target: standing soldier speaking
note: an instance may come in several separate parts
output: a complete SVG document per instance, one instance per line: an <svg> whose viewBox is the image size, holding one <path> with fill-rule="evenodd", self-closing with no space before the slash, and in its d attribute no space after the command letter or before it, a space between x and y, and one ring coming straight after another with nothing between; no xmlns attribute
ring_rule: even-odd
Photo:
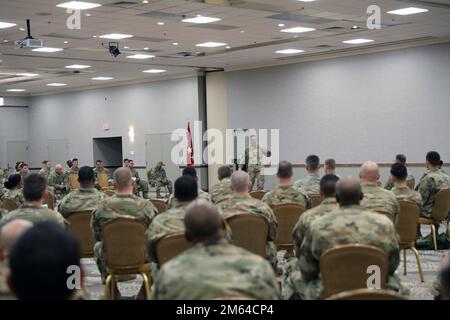
<svg viewBox="0 0 450 320"><path fill-rule="evenodd" d="M251 188L252 190L255 184L255 179L257 182L257 190L264 190L264 175L260 174L263 167L262 161L263 155L269 157L271 156L271 151L262 147L257 144L257 135L250 135L250 147L245 148L244 154L240 162L240 168L242 171L245 165L247 167L249 176L251 181Z"/></svg>

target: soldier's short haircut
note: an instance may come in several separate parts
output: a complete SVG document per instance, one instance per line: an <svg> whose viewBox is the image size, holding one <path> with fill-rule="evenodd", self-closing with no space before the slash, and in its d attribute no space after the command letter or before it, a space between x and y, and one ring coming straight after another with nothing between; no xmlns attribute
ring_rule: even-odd
<svg viewBox="0 0 450 320"><path fill-rule="evenodd" d="M401 163L396 163L391 166L390 173L399 181L405 181L407 178L408 172L407 174L407 169L405 165Z"/></svg>
<svg viewBox="0 0 450 320"><path fill-rule="evenodd" d="M41 164L46 165L49 161L48 160L45 160L41 162L43 163Z"/></svg>
<svg viewBox="0 0 450 320"><path fill-rule="evenodd" d="M102 163L104 161L102 160L96 160L96 163Z"/></svg>
<svg viewBox="0 0 450 320"><path fill-rule="evenodd" d="M320 188L322 192L325 197L331 197L335 196L336 191L335 187L337 182L340 178L333 174L327 174L322 177L320 181Z"/></svg>
<svg viewBox="0 0 450 320"><path fill-rule="evenodd" d="M113 175L114 177L114 181L117 186L118 189L123 189L129 187L132 183L132 174L130 169L126 167L122 167L115 170Z"/></svg>
<svg viewBox="0 0 450 320"><path fill-rule="evenodd" d="M72 162L78 161L78 158L74 158L73 157Z"/></svg>
<svg viewBox="0 0 450 320"><path fill-rule="evenodd" d="M435 151L429 151L426 156L426 159L431 165L435 166L442 165L441 159L439 153Z"/></svg>
<svg viewBox="0 0 450 320"><path fill-rule="evenodd" d="M126 158L122 160L124 161L122 162L128 162L130 160Z"/></svg>
<svg viewBox="0 0 450 320"><path fill-rule="evenodd" d="M334 169L336 169L336 161L334 159L330 158L330 159L325 160L325 165L326 165L331 168Z"/></svg>
<svg viewBox="0 0 450 320"><path fill-rule="evenodd" d="M134 164L134 161L132 159L128 159L128 162L133 162Z"/></svg>
<svg viewBox="0 0 450 320"><path fill-rule="evenodd" d="M221 166L218 170L218 176L220 180L230 177L232 173L231 168L228 166Z"/></svg>
<svg viewBox="0 0 450 320"><path fill-rule="evenodd" d="M95 182L95 177L94 172L92 168L88 166L84 166L80 168L78 174L78 181L83 185L90 183L92 183L94 180Z"/></svg>
<svg viewBox="0 0 450 320"><path fill-rule="evenodd" d="M396 157L396 161L400 163L405 165L406 163L406 156L403 154L397 154Z"/></svg>
<svg viewBox="0 0 450 320"><path fill-rule="evenodd" d="M76 289L74 288L70 289L68 285L68 266L80 266L80 250L78 242L73 235L53 222L44 222L36 224L19 238L13 247L11 252L9 261L10 267L10 279L16 295L19 300L65 300L70 298Z"/></svg>
<svg viewBox="0 0 450 320"><path fill-rule="evenodd" d="M36 201L41 200L46 189L46 178L41 175L34 173L25 177L24 181L23 192L23 193L25 200L30 201Z"/></svg>
<svg viewBox="0 0 450 320"><path fill-rule="evenodd" d="M70 159L66 161L67 166L70 168L72 167L72 159L71 161Z"/></svg>
<svg viewBox="0 0 450 320"><path fill-rule="evenodd" d="M182 175L187 175L192 177L195 178L197 177L197 172L195 168L191 166L187 166L189 167L185 167L182 172Z"/></svg>
<svg viewBox="0 0 450 320"><path fill-rule="evenodd" d="M198 185L196 179L195 179L191 176L187 175L183 175L180 177L176 179L174 186L174 194L175 198L179 201L191 201L197 198L198 194Z"/></svg>
<svg viewBox="0 0 450 320"><path fill-rule="evenodd" d="M231 184L235 192L243 192L248 191L249 181L249 175L245 171L239 170L233 173L231 177Z"/></svg>
<svg viewBox="0 0 450 320"><path fill-rule="evenodd" d="M310 155L306 158L305 162L306 164L306 168L311 170L315 170L319 169L320 165L320 160L318 156L316 155Z"/></svg>
<svg viewBox="0 0 450 320"><path fill-rule="evenodd" d="M21 169L25 167L28 167L28 164L24 163L23 162L20 166L20 170Z"/></svg>
<svg viewBox="0 0 450 320"><path fill-rule="evenodd" d="M219 235L219 231L223 230L224 224L223 219L214 205L205 200L196 200L188 206L184 219L185 231L187 236L190 241L202 241L211 240Z"/></svg>
<svg viewBox="0 0 450 320"><path fill-rule="evenodd" d="M341 205L346 205L359 204L361 199L362 190L359 181L352 177L346 177L339 180L336 184L336 195Z"/></svg>
<svg viewBox="0 0 450 320"><path fill-rule="evenodd" d="M281 161L278 166L277 177L281 179L287 179L292 177L293 175L293 167L291 163L287 161Z"/></svg>

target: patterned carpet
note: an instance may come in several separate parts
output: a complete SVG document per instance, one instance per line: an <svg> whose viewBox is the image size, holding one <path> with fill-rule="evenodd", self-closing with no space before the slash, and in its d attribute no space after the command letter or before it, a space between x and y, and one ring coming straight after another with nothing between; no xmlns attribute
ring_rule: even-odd
<svg viewBox="0 0 450 320"><path fill-rule="evenodd" d="M441 250L435 251L425 250L419 251L422 260L422 264L425 278L425 282L421 284L418 269L415 257L412 251L408 250L407 255L407 275L403 275L403 252L401 255L401 262L396 272L402 280L402 284L410 290L410 299L419 300L431 300L433 297L431 290L433 283L436 279L440 263L444 257L448 250ZM102 285L100 275L97 267L93 259L82 259L82 264L85 276L84 281L85 288L88 294L88 299L97 300L102 298L104 286ZM117 283L123 299L133 299L142 285L142 278L139 276L134 280ZM429 228L422 231L425 236L429 232ZM283 258L281 253L280 258Z"/></svg>

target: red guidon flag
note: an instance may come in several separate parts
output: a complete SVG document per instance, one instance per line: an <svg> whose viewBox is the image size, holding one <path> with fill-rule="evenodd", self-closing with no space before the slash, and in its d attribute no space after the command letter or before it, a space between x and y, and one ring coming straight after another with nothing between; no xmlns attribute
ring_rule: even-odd
<svg viewBox="0 0 450 320"><path fill-rule="evenodd" d="M194 158L193 154L194 154L192 139L190 128L190 124L188 121L187 132L187 137L188 141L187 148L187 166L191 166L194 165Z"/></svg>

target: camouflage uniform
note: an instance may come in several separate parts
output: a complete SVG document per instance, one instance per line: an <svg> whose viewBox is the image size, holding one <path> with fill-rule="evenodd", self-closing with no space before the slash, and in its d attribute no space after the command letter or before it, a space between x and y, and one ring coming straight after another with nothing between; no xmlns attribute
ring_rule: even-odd
<svg viewBox="0 0 450 320"><path fill-rule="evenodd" d="M98 168L96 167L93 169L95 177L97 180L97 175L101 173L104 173L108 175L108 177L110 176L109 171L107 169L103 168Z"/></svg>
<svg viewBox="0 0 450 320"><path fill-rule="evenodd" d="M323 286L320 277L320 267L319 263L321 255L328 249L344 244L363 244L372 245L379 248L385 252L388 258L389 265L387 289L398 291L402 294L407 293L401 285L400 281L395 273L400 261L399 254L400 250L393 223L385 216L369 211L358 205L352 205L343 208L339 208L316 220L312 223L301 246L299 256L298 265L300 272L294 272L290 278L294 292L289 292L285 294L285 298L316 299L323 299Z"/></svg>
<svg viewBox="0 0 450 320"><path fill-rule="evenodd" d="M47 182L48 181L50 176L51 176L52 173L51 170L47 170L43 168L41 168L38 173L40 175L46 178Z"/></svg>
<svg viewBox="0 0 450 320"><path fill-rule="evenodd" d="M73 191L64 197L58 207L58 211L65 217L71 212L84 211L91 211L97 208L101 200L102 200L106 197L104 193L99 191L94 188L89 188L85 189L80 187L80 189Z"/></svg>
<svg viewBox="0 0 450 320"><path fill-rule="evenodd" d="M10 269L9 271L8 260L4 260L0 262L0 300L16 300L15 296L11 291L7 282L7 279L9 275Z"/></svg>
<svg viewBox="0 0 450 320"><path fill-rule="evenodd" d="M419 183L418 190L421 195L423 200L422 204L422 208L421 212L424 217L431 218L433 209L435 202L435 196L440 190L445 189L450 187L450 177L440 168L434 168L426 173L421 179Z"/></svg>
<svg viewBox="0 0 450 320"><path fill-rule="evenodd" d="M157 213L156 209L150 200L140 198L134 195L117 195L107 198L100 202L97 208L93 211L91 219L91 228L94 233L95 239L97 242L94 247L95 259L103 280L107 275L106 264L102 242L102 227L104 224L117 218L125 218L129 217L136 218L143 221L148 227Z"/></svg>
<svg viewBox="0 0 450 320"><path fill-rule="evenodd" d="M156 247L160 239L168 234L179 232L183 232L185 230L184 225L184 218L187 207L191 202L177 202L176 206L166 211L162 214L157 215L153 220L146 233L146 246L148 255L151 261L155 263L158 263L156 252Z"/></svg>
<svg viewBox="0 0 450 320"><path fill-rule="evenodd" d="M210 195L206 192L200 189L198 189L198 198L197 196L196 200L205 200L209 202L211 202ZM167 202L167 205L168 209L174 208L175 207L177 203L177 199L175 197L173 193L172 193L169 198Z"/></svg>
<svg viewBox="0 0 450 320"><path fill-rule="evenodd" d="M248 172L250 179L252 183L252 189L255 184L255 180L257 183L257 190L264 190L264 186L265 178L261 173L263 167L262 160L264 154L267 154L267 150L257 145L258 146L247 148L245 149L243 158L241 159L240 168L242 169L244 164L248 164Z"/></svg>
<svg viewBox="0 0 450 320"><path fill-rule="evenodd" d="M147 197L147 195L149 191L149 186L147 181L143 180L140 179L138 171L134 168L132 169L130 169L132 174L132 177L136 179L136 184L137 184L134 190L135 195L139 196L140 191L142 191L144 197Z"/></svg>
<svg viewBox="0 0 450 320"><path fill-rule="evenodd" d="M218 209L225 220L236 215L252 213L251 214L259 215L265 218L269 224L269 231L267 240L266 251L267 259L271 262L273 267L275 268L277 264L277 251L275 243L278 225L275 215L273 213L271 208L263 202L250 196L251 195L239 196L234 195L229 199L218 204Z"/></svg>
<svg viewBox="0 0 450 320"><path fill-rule="evenodd" d="M422 203L422 198L420 194L416 191L413 190L408 187L401 188L393 187L391 190L399 201L402 200L409 201L415 203L420 207L421 207Z"/></svg>
<svg viewBox="0 0 450 320"><path fill-rule="evenodd" d="M76 176L78 179L78 175L79 169L78 167L73 167L69 169L65 174L67 177L67 182L66 186L69 192L72 191L71 188L70 181L70 177L72 176Z"/></svg>
<svg viewBox="0 0 450 320"><path fill-rule="evenodd" d="M292 185L279 185L278 187L271 191L267 193L263 196L262 201L271 207L277 205L287 203L294 203L302 205L306 209L311 208L311 200L305 191L300 188L296 187Z"/></svg>
<svg viewBox="0 0 450 320"><path fill-rule="evenodd" d="M69 186L68 177L65 173L60 172L62 173L53 172L50 176L47 185L54 188L55 194L55 196L59 196L64 195L68 190L68 184Z"/></svg>
<svg viewBox="0 0 450 320"><path fill-rule="evenodd" d="M213 204L217 204L217 203L230 198L231 197L233 193L231 189L231 179L229 178L223 178L223 179L212 187L210 191L210 195L211 201Z"/></svg>
<svg viewBox="0 0 450 320"><path fill-rule="evenodd" d="M192 248L186 251L165 264L160 271L156 280L153 293L153 299L160 300L207 300L228 297L241 297L260 300L273 300L279 298L279 292L274 273L269 264L264 259L241 248L229 244L223 240L218 242L198 243Z"/></svg>
<svg viewBox="0 0 450 320"><path fill-rule="evenodd" d="M154 183L155 184L157 197L160 197L160 194L161 186L167 186L167 188L170 195L172 192L172 183L167 177L165 169L162 167L157 166L153 169L152 174L152 183Z"/></svg>
<svg viewBox="0 0 450 320"><path fill-rule="evenodd" d="M360 186L362 187L363 199L360 205L372 211L383 211L389 213L393 216L394 220L400 212L400 207L395 195L391 191L381 188L374 184L367 184Z"/></svg>
<svg viewBox="0 0 450 320"><path fill-rule="evenodd" d="M17 219L21 219L29 221L34 224L39 222L50 221L54 222L64 227L65 227L65 220L61 214L57 212L44 207L39 207L23 204L21 207L8 213L8 214L4 216L0 222L0 226L2 226L13 220Z"/></svg>
<svg viewBox="0 0 450 320"><path fill-rule="evenodd" d="M2 198L9 198L13 199L21 204L25 203L24 202L24 198L23 194L22 189L15 188L13 189L7 189Z"/></svg>
<svg viewBox="0 0 450 320"><path fill-rule="evenodd" d="M320 175L317 173L308 173L308 175L303 179L296 181L294 186L302 188L306 193L311 194L320 194Z"/></svg>
<svg viewBox="0 0 450 320"><path fill-rule="evenodd" d="M406 181L407 185L412 187L413 189L415 185L415 177L413 175L409 174L407 175ZM390 190L394 187L394 184L390 177L384 187L385 189Z"/></svg>

